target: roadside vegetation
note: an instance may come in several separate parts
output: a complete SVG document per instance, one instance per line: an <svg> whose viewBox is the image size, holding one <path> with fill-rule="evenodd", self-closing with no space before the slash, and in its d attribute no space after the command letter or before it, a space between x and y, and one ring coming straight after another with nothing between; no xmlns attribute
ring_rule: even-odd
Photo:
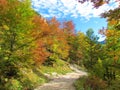
<svg viewBox="0 0 120 90"><path fill-rule="evenodd" d="M94 35L94 31L90 28L85 34L81 32L76 32L74 23L71 21L62 21L60 22L54 17L48 20L44 18L39 14L32 9L30 0L1 0L0 3L0 90L32 90L38 85L40 85L50 80L43 74L51 74L55 72L59 74L64 74L70 72L69 64L76 64L84 68L88 71L89 75L88 77L82 78L76 81L75 85L78 90L82 88L89 90L107 89L110 90L119 90L120 86L119 87L120 81L120 42L120 27L119 14L120 8L115 9L103 14L102 16L108 19L108 28L106 29L100 30L100 34L102 34L106 36L105 44L101 44L98 40L98 36Z"/></svg>
<svg viewBox="0 0 120 90"><path fill-rule="evenodd" d="M108 26L107 29L101 29L99 33L105 36L106 36L105 43L100 43L96 41L97 37L93 36L92 33L88 32L87 32L86 36L90 38L89 39L90 48L86 49L89 50L88 52L83 55L88 54L88 56L83 59L83 62L84 66L87 70L89 74L88 77L82 78L81 78L75 82L75 85L77 90L81 90L81 88L85 89L86 90L119 90L120 86L119 87L120 81L120 46L119 48L120 42L120 26L119 22L117 15L119 14L120 8L118 8L114 10L111 10L102 14L102 17L107 18L108 22Z"/></svg>

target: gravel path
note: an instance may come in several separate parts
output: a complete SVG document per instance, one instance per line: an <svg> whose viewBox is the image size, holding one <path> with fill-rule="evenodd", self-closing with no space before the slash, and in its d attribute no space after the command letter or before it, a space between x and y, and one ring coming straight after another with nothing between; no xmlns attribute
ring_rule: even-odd
<svg viewBox="0 0 120 90"><path fill-rule="evenodd" d="M36 90L75 90L75 88L73 84L75 81L77 79L81 76L87 75L87 73L82 71L78 70L77 69L72 67L73 70L74 68L74 72L70 73L68 73L65 75L57 75L51 78L51 81L48 83L42 84L44 85L37 87L39 88L33 89Z"/></svg>

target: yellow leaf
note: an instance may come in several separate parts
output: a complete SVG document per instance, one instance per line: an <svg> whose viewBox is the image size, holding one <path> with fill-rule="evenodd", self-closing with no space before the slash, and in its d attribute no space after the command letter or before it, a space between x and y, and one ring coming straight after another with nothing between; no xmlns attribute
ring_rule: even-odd
<svg viewBox="0 0 120 90"><path fill-rule="evenodd" d="M9 30L9 27L7 25L3 25L3 27L5 30Z"/></svg>

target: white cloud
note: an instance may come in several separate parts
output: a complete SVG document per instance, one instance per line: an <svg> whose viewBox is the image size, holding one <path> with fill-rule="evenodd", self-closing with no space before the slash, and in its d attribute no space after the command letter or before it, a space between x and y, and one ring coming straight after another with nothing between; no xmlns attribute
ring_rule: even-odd
<svg viewBox="0 0 120 90"><path fill-rule="evenodd" d="M32 0L32 4L34 9L39 12L39 13L45 17L50 17L57 16L55 17L60 18L70 15L68 16L76 18L78 17L82 17L88 19L90 19L92 17L99 17L100 14L111 9L113 9L117 7L118 5L118 3L112 3L116 0L111 0L110 5L106 4L105 4L97 9L93 7L92 3L90 2L86 2L82 4L77 2L76 0Z"/></svg>

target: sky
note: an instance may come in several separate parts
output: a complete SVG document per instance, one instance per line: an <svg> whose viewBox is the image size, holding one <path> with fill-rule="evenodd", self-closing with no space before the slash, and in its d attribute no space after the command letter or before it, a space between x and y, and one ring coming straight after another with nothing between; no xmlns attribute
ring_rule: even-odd
<svg viewBox="0 0 120 90"><path fill-rule="evenodd" d="M109 9L113 9L117 7L118 7L119 4L114 0L110 0L110 3L109 4L105 4L98 8L97 9L92 6L94 5L90 2L86 2L82 4L78 2L76 1L78 0L32 0L32 5L33 9L43 16L45 18L50 18L55 17L59 20L61 21L62 20L72 20L74 22L76 31L80 31L85 33L89 28L92 28L94 30L95 34L99 36L100 37L99 41L101 41L105 39L106 38L100 35L98 35L98 31L103 27L107 27L107 23L106 19L100 17L100 14L104 12L111 10Z"/></svg>

